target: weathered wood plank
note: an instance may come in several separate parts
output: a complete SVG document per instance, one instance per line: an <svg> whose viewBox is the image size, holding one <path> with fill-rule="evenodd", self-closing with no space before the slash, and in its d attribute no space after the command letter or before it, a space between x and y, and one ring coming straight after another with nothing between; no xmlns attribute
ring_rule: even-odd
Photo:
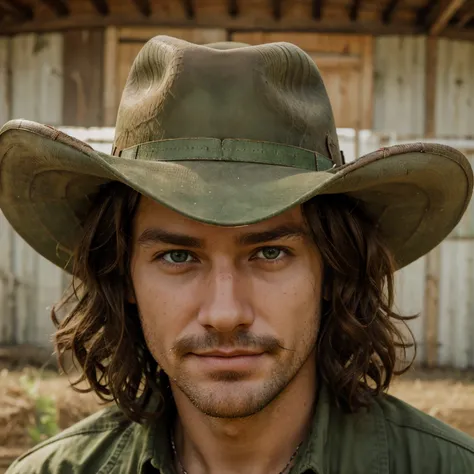
<svg viewBox="0 0 474 474"><path fill-rule="evenodd" d="M378 131L395 132L402 134L422 135L424 133L425 87L425 38L409 37L388 36L390 37L377 38L375 44L375 86L374 129Z"/></svg>
<svg viewBox="0 0 474 474"><path fill-rule="evenodd" d="M12 39L12 118L22 118L55 125L60 125L62 121L62 34L48 34L42 35L30 34L17 36Z"/></svg>
<svg viewBox="0 0 474 474"><path fill-rule="evenodd" d="M362 100L360 114L361 112L361 121L360 128L368 130L373 128L374 108L374 42L373 37L367 36L364 40L364 47L362 55L361 84L361 94Z"/></svg>
<svg viewBox="0 0 474 474"><path fill-rule="evenodd" d="M57 126L62 124L63 120L62 110L63 108L63 35L55 33L42 36L42 47L38 47L38 51L36 57L37 70L39 75L37 87L38 95L38 107L37 114L39 122L46 123Z"/></svg>
<svg viewBox="0 0 474 474"><path fill-rule="evenodd" d="M439 137L470 137L474 136L472 125L474 118L474 103L472 97L474 90L472 76L474 69L474 45L468 42L439 39L438 44L437 88L436 97L436 122L435 135Z"/></svg>
<svg viewBox="0 0 474 474"><path fill-rule="evenodd" d="M439 302L440 286L440 282L441 248L438 246L425 256L426 267L425 272L424 307L424 328L425 352L424 363L429 367L436 367L438 360L438 323L440 316Z"/></svg>
<svg viewBox="0 0 474 474"><path fill-rule="evenodd" d="M449 239L456 240L470 240L474 248L474 199L471 200L463 216L458 224L451 234L450 233ZM459 147L462 152L466 155L469 160L471 165L474 170L474 150L464 150L460 147Z"/></svg>
<svg viewBox="0 0 474 474"><path fill-rule="evenodd" d="M64 33L64 89L63 112L63 124L69 126L102 126L104 117L103 98L103 78L104 34L103 30L75 30Z"/></svg>
<svg viewBox="0 0 474 474"><path fill-rule="evenodd" d="M440 308L439 317L439 361L440 365L453 366L463 369L469 366L472 353L472 341L474 337L472 322L473 307L472 290L474 266L474 246L472 240L460 241L446 240L441 245L441 279L439 304Z"/></svg>
<svg viewBox="0 0 474 474"><path fill-rule="evenodd" d="M0 126L4 124L11 117L11 107L10 70L11 48L11 38L0 38Z"/></svg>
<svg viewBox="0 0 474 474"><path fill-rule="evenodd" d="M425 107L425 137L432 137L435 135L436 125L436 106L437 66L438 54L437 39L433 37L428 37L426 45L426 84Z"/></svg>
<svg viewBox="0 0 474 474"><path fill-rule="evenodd" d="M28 343L31 339L36 337L37 319L35 309L37 296L38 266L39 255L21 238L16 234L14 235L13 256L13 266L12 270L15 276L17 283L15 287L14 298L15 304L13 313L14 317L13 334L14 332L14 342L18 344Z"/></svg>
<svg viewBox="0 0 474 474"><path fill-rule="evenodd" d="M449 1L431 26L429 31L431 35L438 35L445 28L456 13L463 5L466 0L449 0Z"/></svg>
<svg viewBox="0 0 474 474"><path fill-rule="evenodd" d="M31 120L37 120L36 78L37 68L34 58L34 49L35 35L29 34L27 35L20 35L13 38L12 53L12 118L23 118Z"/></svg>
<svg viewBox="0 0 474 474"><path fill-rule="evenodd" d="M13 316L12 311L13 274L11 266L11 248L14 234L11 227L1 211L0 212L0 343L7 343L11 342L13 338L12 331L12 320Z"/></svg>
<svg viewBox="0 0 474 474"><path fill-rule="evenodd" d="M116 27L108 27L105 33L104 56L104 126L114 126L115 124L118 106L118 97L117 90L118 82L116 74L116 70L118 61L118 32Z"/></svg>
<svg viewBox="0 0 474 474"><path fill-rule="evenodd" d="M175 28L163 27L143 28L126 27L118 29L118 37L121 42L134 41L140 41L145 42L157 35L163 35L176 37L191 42L198 44L212 43L214 42L225 41L227 37L227 32L221 28Z"/></svg>
<svg viewBox="0 0 474 474"><path fill-rule="evenodd" d="M38 260L37 279L37 297L35 301L34 312L36 319L36 333L33 340L36 344L45 347L52 347L52 336L55 330L54 326L50 317L52 306L60 300L63 292L63 281L65 273L60 269L41 256Z"/></svg>
<svg viewBox="0 0 474 474"><path fill-rule="evenodd" d="M408 326L412 332L417 344L417 362L422 362L425 357L425 344L424 323L425 319L424 306L425 276L425 258L423 257L402 269L395 274L395 306L397 311L404 316L411 316L419 314L418 318L407 322ZM408 355L410 358L414 351L410 350ZM408 331L405 329L404 334L409 337Z"/></svg>

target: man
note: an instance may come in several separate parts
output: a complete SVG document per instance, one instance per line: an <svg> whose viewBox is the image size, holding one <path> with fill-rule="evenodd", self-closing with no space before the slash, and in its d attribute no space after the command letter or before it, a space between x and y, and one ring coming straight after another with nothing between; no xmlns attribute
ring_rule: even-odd
<svg viewBox="0 0 474 474"><path fill-rule="evenodd" d="M53 129L26 121L12 121L0 132L0 206L16 230L45 257L75 275L77 299L73 310L57 324L56 345L60 355L72 351L93 391L116 403L31 450L12 465L8 474L54 473L306 474L438 474L474 472L474 441L470 438L384 393L396 372L397 357L406 347L399 324L405 320L393 310L393 273L432 249L457 225L472 194L473 173L464 155L448 147L424 144L402 145L381 150L346 165L339 150L331 107L317 67L305 53L291 44L199 46L168 37L156 37L146 44L133 64L120 106L112 155L103 154Z"/></svg>

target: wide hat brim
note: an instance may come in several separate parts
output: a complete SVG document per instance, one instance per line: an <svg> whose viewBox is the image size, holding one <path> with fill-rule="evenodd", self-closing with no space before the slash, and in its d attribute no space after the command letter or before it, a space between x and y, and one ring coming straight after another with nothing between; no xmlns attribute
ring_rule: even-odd
<svg viewBox="0 0 474 474"><path fill-rule="evenodd" d="M256 163L184 160L179 162L134 160L105 154L94 150L88 145L50 127L27 121L11 121L0 131L0 208L17 233L39 253L68 272L72 271L72 253L82 234L84 220L101 185L111 181L119 181L181 214L204 223L225 226L237 226L255 223L276 215L317 195L344 193L363 202L366 210L374 220L395 258L397 269L405 266L428 252L449 235L460 220L472 195L473 173L469 162L462 153L448 146L419 143L384 148L343 166L327 171L311 171L291 167Z"/></svg>

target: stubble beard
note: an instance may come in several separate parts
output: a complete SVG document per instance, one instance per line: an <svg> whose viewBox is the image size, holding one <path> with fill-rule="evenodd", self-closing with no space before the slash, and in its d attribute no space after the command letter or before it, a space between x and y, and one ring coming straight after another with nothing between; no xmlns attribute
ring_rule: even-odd
<svg viewBox="0 0 474 474"><path fill-rule="evenodd" d="M246 375L238 372L222 372L211 379L211 383L207 387L200 383L194 383L192 375L183 371L174 378L172 384L183 393L198 410L208 416L216 418L233 419L250 417L263 410L282 394L299 373L310 355L314 354L314 342L303 355L283 363L276 361L274 370L269 374L265 380L255 381L249 380Z"/></svg>

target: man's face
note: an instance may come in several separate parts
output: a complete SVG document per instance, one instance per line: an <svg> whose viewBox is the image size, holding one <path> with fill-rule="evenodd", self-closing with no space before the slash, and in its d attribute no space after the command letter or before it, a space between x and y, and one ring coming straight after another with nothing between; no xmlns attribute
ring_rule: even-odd
<svg viewBox="0 0 474 474"><path fill-rule="evenodd" d="M131 274L134 292L148 348L160 366L169 375L173 392L188 399L202 412L210 416L229 418L250 416L263 409L297 377L303 367L314 368L314 352L319 323L322 275L321 257L310 236L300 208L296 207L278 216L257 224L238 227L222 227L206 225L187 218L146 198L142 198L134 220L133 231Z"/></svg>

